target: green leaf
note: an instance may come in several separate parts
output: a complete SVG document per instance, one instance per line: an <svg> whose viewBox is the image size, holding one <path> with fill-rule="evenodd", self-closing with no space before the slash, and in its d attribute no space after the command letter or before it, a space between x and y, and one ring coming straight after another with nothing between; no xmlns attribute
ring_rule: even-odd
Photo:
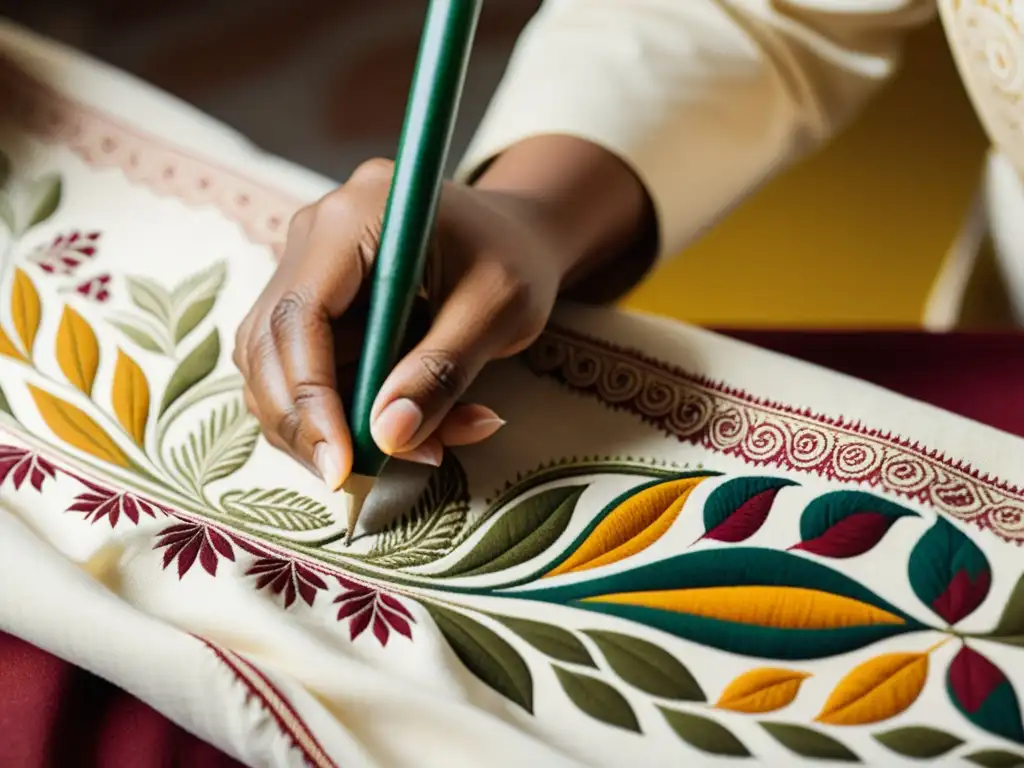
<svg viewBox="0 0 1024 768"><path fill-rule="evenodd" d="M278 488L269 490L257 489L229 491L222 495L220 503L225 513L240 520L292 532L306 532L328 527L333 524L333 519L324 505L291 489Z"/></svg>
<svg viewBox="0 0 1024 768"><path fill-rule="evenodd" d="M563 628L550 624L524 619L495 615L490 616L502 624L534 648L550 657L560 661L596 668L596 664L587 649L573 633Z"/></svg>
<svg viewBox="0 0 1024 768"><path fill-rule="evenodd" d="M541 554L557 540L567 528L578 500L584 491L586 486L565 486L544 491L529 498L503 513L468 554L442 575L449 576L460 575L469 576L496 572L521 564Z"/></svg>
<svg viewBox="0 0 1024 768"><path fill-rule="evenodd" d="M165 354L172 353L174 349L169 349L158 341L146 330L132 323L132 321L112 319L107 321L132 341L144 350L160 354Z"/></svg>
<svg viewBox="0 0 1024 768"><path fill-rule="evenodd" d="M212 267L186 279L173 290L170 297L173 320L173 337L176 344L186 336L209 314L224 283L226 275L226 268L224 262L218 262Z"/></svg>
<svg viewBox="0 0 1024 768"><path fill-rule="evenodd" d="M801 756L813 759L846 762L861 762L858 756L840 742L818 731L801 725L782 723L761 722L760 724L771 736L788 749Z"/></svg>
<svg viewBox="0 0 1024 768"><path fill-rule="evenodd" d="M130 298L137 307L158 320L163 328L169 329L172 324L172 314L173 310L171 297L163 287L149 278L136 276L127 278L126 282Z"/></svg>
<svg viewBox="0 0 1024 768"><path fill-rule="evenodd" d="M478 679L495 691L532 714L533 710L533 679L528 667L516 650L493 631L467 616L424 601L424 606L458 658Z"/></svg>
<svg viewBox="0 0 1024 768"><path fill-rule="evenodd" d="M970 614L983 602L989 591L991 580L991 570L985 555L972 540L940 515L935 523L921 538L912 550L908 563L908 575L913 590L920 600L951 626Z"/></svg>
<svg viewBox="0 0 1024 768"><path fill-rule="evenodd" d="M28 195L31 199L28 222L22 231L26 231L39 224L44 222L52 216L60 204L62 195L62 184L60 176L56 174L49 174L31 182L28 187Z"/></svg>
<svg viewBox="0 0 1024 768"><path fill-rule="evenodd" d="M639 733L641 729L635 714L625 697L612 686L590 675L582 674L559 666L552 665L557 677L568 698L584 713L604 723Z"/></svg>
<svg viewBox="0 0 1024 768"><path fill-rule="evenodd" d="M1005 605L997 625L986 637L992 640L1009 645L1024 646L1024 574L1018 580Z"/></svg>
<svg viewBox="0 0 1024 768"><path fill-rule="evenodd" d="M919 759L935 758L943 755L964 743L961 739L948 733L933 728L922 726L907 726L909 727L896 728L883 733L875 734L874 738L890 750L907 757Z"/></svg>
<svg viewBox="0 0 1024 768"><path fill-rule="evenodd" d="M782 488L796 485L795 481L774 477L739 477L725 482L711 493L704 505L705 538L731 543L743 541L753 535L765 523L775 497Z"/></svg>
<svg viewBox="0 0 1024 768"><path fill-rule="evenodd" d="M185 444L171 451L171 459L179 473L198 490L239 470L248 460L254 451L260 432L259 423L243 407L240 401L235 400L214 411L190 433Z"/></svg>
<svg viewBox="0 0 1024 768"><path fill-rule="evenodd" d="M1024 755L1016 754L1005 750L993 749L982 750L966 755L963 759L985 768L1019 768L1024 765Z"/></svg>
<svg viewBox="0 0 1024 768"><path fill-rule="evenodd" d="M583 632L596 643L612 668L624 681L651 695L669 699L705 702L706 697L700 686L686 667L674 656L648 641L615 632L588 630Z"/></svg>
<svg viewBox="0 0 1024 768"><path fill-rule="evenodd" d="M451 451L445 453L441 467L431 475L426 488L412 508L386 526L376 537L373 548L367 556L367 561L386 568L408 568L433 562L450 553L454 542L465 528L469 506L466 474Z"/></svg>
<svg viewBox="0 0 1024 768"><path fill-rule="evenodd" d="M684 741L695 748L710 754L735 757L748 757L752 755L745 746L732 732L716 721L709 718L658 706L658 708L673 731Z"/></svg>
<svg viewBox="0 0 1024 768"><path fill-rule="evenodd" d="M800 531L801 541L794 549L806 551L825 557L836 558L850 558L865 554L879 543L894 523L905 517L920 517L918 513L869 493L847 490L840 490L821 495L810 502L803 511L800 521Z"/></svg>
<svg viewBox="0 0 1024 768"><path fill-rule="evenodd" d="M160 416L180 397L190 389L209 375L216 367L220 354L220 343L218 329L213 329L209 335L193 349L178 366L167 385L160 410Z"/></svg>

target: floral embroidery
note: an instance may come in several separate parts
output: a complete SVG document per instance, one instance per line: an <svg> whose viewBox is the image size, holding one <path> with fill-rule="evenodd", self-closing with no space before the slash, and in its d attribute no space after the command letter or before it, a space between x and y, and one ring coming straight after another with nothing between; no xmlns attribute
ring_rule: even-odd
<svg viewBox="0 0 1024 768"><path fill-rule="evenodd" d="M177 571L179 578L184 577L198 558L204 570L212 576L216 576L219 558L223 557L231 561L235 561L235 554L230 542L224 534L210 526L192 523L179 523L171 526L162 531L154 549L165 548L162 567L166 568L177 561Z"/></svg>
<svg viewBox="0 0 1024 768"><path fill-rule="evenodd" d="M90 260L96 255L101 232L82 233L77 230L69 233L58 235L49 245L41 246L30 252L27 257L28 261L35 264L46 274L70 276L74 275L82 264Z"/></svg>
<svg viewBox="0 0 1024 768"><path fill-rule="evenodd" d="M4 483L10 474L12 478L12 482L15 489L20 489L25 480L29 479L31 486L37 491L41 491L46 478L56 478L56 469L50 462L31 451L10 446L0 446L0 486Z"/></svg>
<svg viewBox="0 0 1024 768"><path fill-rule="evenodd" d="M162 508L145 498L127 491L115 491L104 488L80 478L76 478L90 489L87 492L77 495L67 512L82 513L87 521L94 524L106 518L111 528L115 528L122 516L137 525L141 514L153 518L165 512Z"/></svg>
<svg viewBox="0 0 1024 768"><path fill-rule="evenodd" d="M415 622L412 615L404 605L392 596L338 575L337 579L346 591L336 597L333 602L340 605L337 614L338 621L348 620L350 639L354 640L371 625L374 635L382 647L386 646L392 630L411 640L412 636L410 624Z"/></svg>
<svg viewBox="0 0 1024 768"><path fill-rule="evenodd" d="M275 595L283 595L285 608L291 607L298 594L308 606L313 607L317 591L327 590L327 584L323 579L306 566L296 562L272 557L262 557L253 563L246 572L246 576L257 576L256 586L257 590L268 589Z"/></svg>
<svg viewBox="0 0 1024 768"><path fill-rule="evenodd" d="M73 291L80 296L86 299L100 303L104 303L108 301L110 297L110 292L109 287L111 280L111 274L105 273L75 284L66 290Z"/></svg>

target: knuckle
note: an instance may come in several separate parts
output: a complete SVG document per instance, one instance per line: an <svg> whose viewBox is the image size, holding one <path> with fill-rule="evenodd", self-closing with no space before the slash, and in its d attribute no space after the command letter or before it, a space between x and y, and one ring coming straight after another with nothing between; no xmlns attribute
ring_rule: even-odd
<svg viewBox="0 0 1024 768"><path fill-rule="evenodd" d="M420 363L425 377L430 387L448 397L457 397L468 387L468 374L465 368L453 353L443 350L432 350L421 354Z"/></svg>
<svg viewBox="0 0 1024 768"><path fill-rule="evenodd" d="M269 316L269 326L272 337L278 340L288 337L307 320L311 313L308 299L297 291L287 291L277 300Z"/></svg>
<svg viewBox="0 0 1024 768"><path fill-rule="evenodd" d="M372 158L360 164L352 174L351 181L357 184L367 184L376 185L390 179L393 171L393 162L382 158Z"/></svg>
<svg viewBox="0 0 1024 768"><path fill-rule="evenodd" d="M319 231L326 227L336 226L338 222L344 221L356 214L356 204L347 188L343 187L330 192L317 202L311 216L309 229Z"/></svg>
<svg viewBox="0 0 1024 768"><path fill-rule="evenodd" d="M302 427L302 416L299 410L294 407L290 407L279 414L276 420L274 431L284 443L290 446L295 446Z"/></svg>
<svg viewBox="0 0 1024 768"><path fill-rule="evenodd" d="M293 214L289 226L289 231L305 231L309 229L315 217L315 210L313 205L305 205Z"/></svg>

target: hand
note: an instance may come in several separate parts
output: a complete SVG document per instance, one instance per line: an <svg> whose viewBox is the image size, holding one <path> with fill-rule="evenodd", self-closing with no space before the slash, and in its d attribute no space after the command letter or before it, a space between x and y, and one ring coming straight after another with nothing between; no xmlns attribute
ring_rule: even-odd
<svg viewBox="0 0 1024 768"><path fill-rule="evenodd" d="M431 329L396 366L379 393L372 410L371 433L382 451L397 458L439 465L443 446L467 445L486 439L504 424L494 412L481 405L459 404L459 399L487 362L519 353L535 340L548 320L563 276L556 244L529 203L515 196L449 184L443 188L437 218L437 240L428 271L428 295L435 316ZM344 186L298 212L291 223L285 253L277 271L238 330L234 359L245 379L246 406L258 418L269 441L317 471L332 489L338 489L351 470L352 452L340 390L352 376L362 338L366 282L377 247L392 173L391 163L377 159L361 166Z"/></svg>

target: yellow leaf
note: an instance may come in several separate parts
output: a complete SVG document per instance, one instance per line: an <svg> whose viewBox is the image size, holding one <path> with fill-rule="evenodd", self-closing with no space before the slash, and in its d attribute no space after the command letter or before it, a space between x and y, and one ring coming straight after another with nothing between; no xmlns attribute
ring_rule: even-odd
<svg viewBox="0 0 1024 768"><path fill-rule="evenodd" d="M665 482L646 489L630 497L613 510L594 529L586 539L567 560L545 575L549 577L565 573L583 571L617 562L643 551L663 536L678 516L692 490L706 478L697 477Z"/></svg>
<svg viewBox="0 0 1024 768"><path fill-rule="evenodd" d="M22 341L26 352L31 357L35 338L38 330L41 316L41 306L38 292L27 274L22 269L16 268L14 277L11 302L11 310L15 327Z"/></svg>
<svg viewBox="0 0 1024 768"><path fill-rule="evenodd" d="M12 358L21 361L25 361L25 357L15 346L5 331L0 326L0 355Z"/></svg>
<svg viewBox="0 0 1024 768"><path fill-rule="evenodd" d="M57 437L74 447L106 462L127 468L130 464L127 457L119 447L101 427L82 410L43 390L29 384L28 387L43 419Z"/></svg>
<svg viewBox="0 0 1024 768"><path fill-rule="evenodd" d="M614 594L590 598L584 601L634 605L764 627L791 629L829 629L859 626L900 625L905 623L903 619L891 613L853 599L817 590L796 587L760 586L728 586Z"/></svg>
<svg viewBox="0 0 1024 768"><path fill-rule="evenodd" d="M144 372L134 360L119 349L115 369L112 394L113 408L120 424L141 447L144 441L150 405L150 392Z"/></svg>
<svg viewBox="0 0 1024 768"><path fill-rule="evenodd" d="M803 680L810 676L808 673L778 668L757 668L744 673L728 684L715 706L722 709L751 714L776 711L788 705L795 699Z"/></svg>
<svg viewBox="0 0 1024 768"><path fill-rule="evenodd" d="M893 717L908 708L919 696L926 682L928 670L928 653L908 653L904 652L881 655L860 664L837 684L816 719L819 722L832 725L859 725L873 723Z"/></svg>
<svg viewBox="0 0 1024 768"><path fill-rule="evenodd" d="M87 321L70 306L65 306L57 336L56 347L56 355L59 366L71 384L87 395L91 395L92 388L99 361L99 349L96 335Z"/></svg>

